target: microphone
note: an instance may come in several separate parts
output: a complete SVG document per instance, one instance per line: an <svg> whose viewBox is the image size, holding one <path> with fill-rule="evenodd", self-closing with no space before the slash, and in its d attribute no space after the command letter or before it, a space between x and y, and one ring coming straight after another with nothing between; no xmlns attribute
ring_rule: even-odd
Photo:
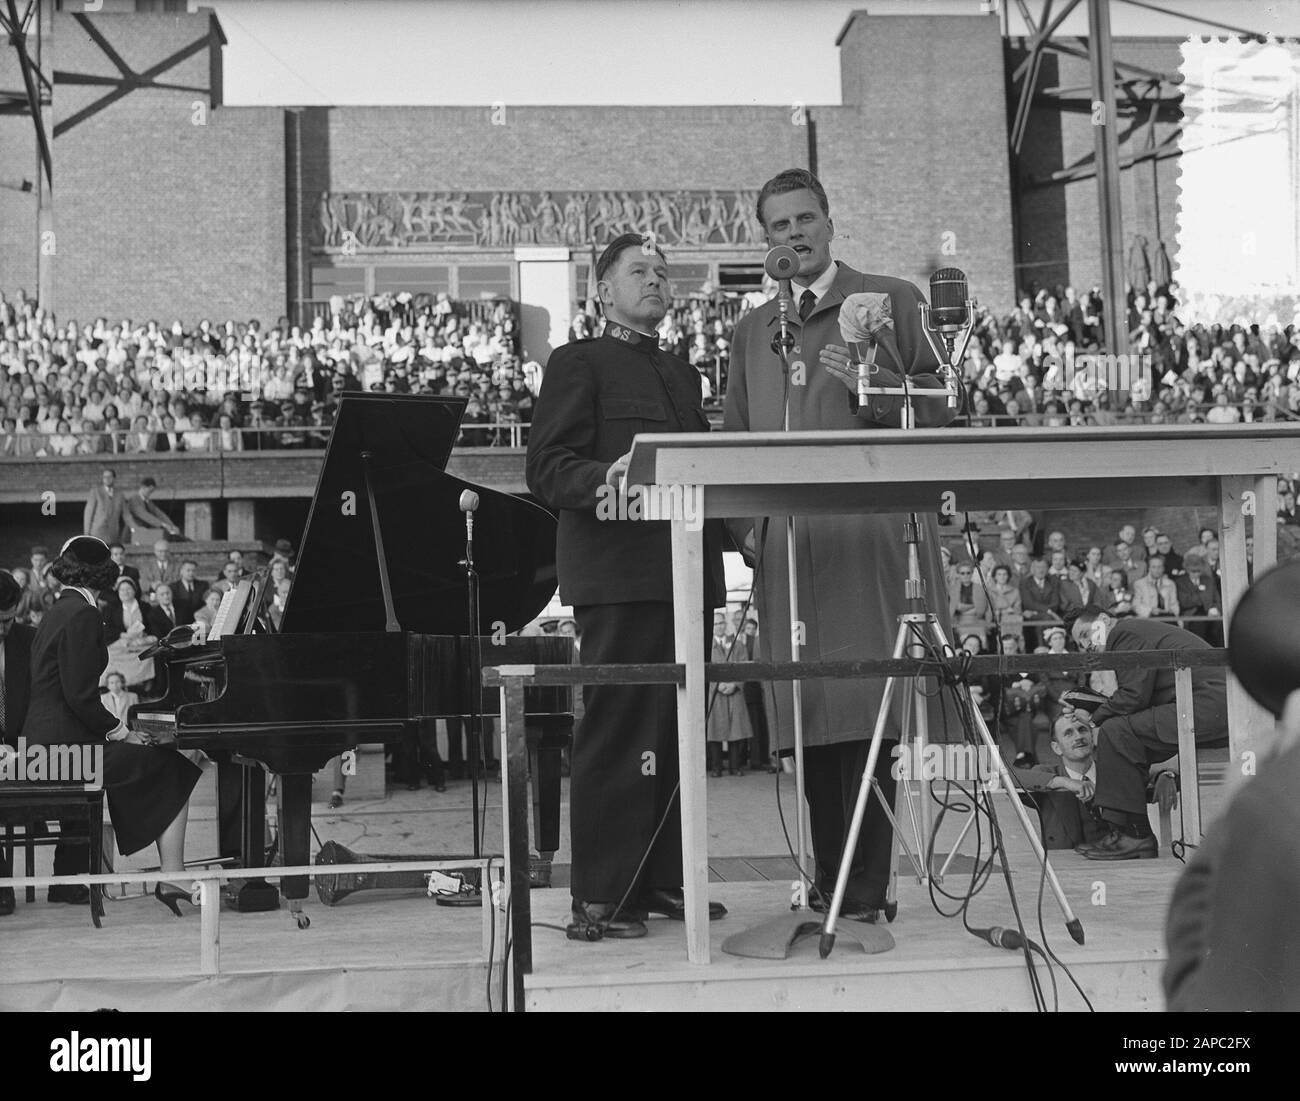
<svg viewBox="0 0 1300 1101"><path fill-rule="evenodd" d="M772 341L772 349L782 358L783 366L788 370L787 358L795 343L789 328L789 313L792 296L790 280L799 271L800 259L798 252L790 246L778 245L769 250L764 261L764 272L778 283L779 331Z"/></svg>
<svg viewBox="0 0 1300 1101"><path fill-rule="evenodd" d="M473 562L472 553L474 513L480 505L479 495L475 491L467 489L461 492L458 503L460 511L465 514L467 544L467 559L471 570Z"/></svg>
<svg viewBox="0 0 1300 1101"><path fill-rule="evenodd" d="M969 930L981 940L985 940L993 946L1015 951L1028 947L1036 951L1038 947L1033 941L1023 937L1018 931L996 926L991 928L977 928L973 927Z"/></svg>
<svg viewBox="0 0 1300 1101"><path fill-rule="evenodd" d="M790 246L780 245L770 249L764 260L764 270L769 277L779 282L790 280L799 271L800 261L798 252Z"/></svg>
<svg viewBox="0 0 1300 1101"><path fill-rule="evenodd" d="M956 409L961 383L958 371L974 328L976 300L970 298L966 274L958 268L944 268L934 272L930 279L930 303L919 303L923 331L940 364L940 371L948 385L948 409Z"/></svg>
<svg viewBox="0 0 1300 1101"><path fill-rule="evenodd" d="M966 274L959 269L948 268L935 271L930 278L931 317L935 328L946 336L958 334L966 320L969 294Z"/></svg>

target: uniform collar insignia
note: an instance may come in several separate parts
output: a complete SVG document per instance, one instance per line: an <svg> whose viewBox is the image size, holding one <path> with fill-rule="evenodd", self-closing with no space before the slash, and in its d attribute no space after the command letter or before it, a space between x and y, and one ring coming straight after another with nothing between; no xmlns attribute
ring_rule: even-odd
<svg viewBox="0 0 1300 1101"><path fill-rule="evenodd" d="M641 333L617 322L609 321L605 326L604 335L633 346L649 348L651 350L657 349L658 345L657 337Z"/></svg>

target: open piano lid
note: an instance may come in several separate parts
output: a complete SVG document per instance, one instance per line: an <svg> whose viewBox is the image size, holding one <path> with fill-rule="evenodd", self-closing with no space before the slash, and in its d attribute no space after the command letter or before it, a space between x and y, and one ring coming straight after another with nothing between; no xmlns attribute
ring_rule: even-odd
<svg viewBox="0 0 1300 1101"><path fill-rule="evenodd" d="M458 398L348 392L343 394L310 510L281 627L281 633L384 631L385 610L362 452L370 452L369 468L396 617L402 629L426 634L470 634L465 572L465 518L458 505L462 490L472 489L481 498L474 525L474 557L480 583L480 630L491 635L499 622L511 633L532 621L547 605L556 588L555 548L556 520L546 509L508 494L475 486L445 473L467 401Z"/></svg>

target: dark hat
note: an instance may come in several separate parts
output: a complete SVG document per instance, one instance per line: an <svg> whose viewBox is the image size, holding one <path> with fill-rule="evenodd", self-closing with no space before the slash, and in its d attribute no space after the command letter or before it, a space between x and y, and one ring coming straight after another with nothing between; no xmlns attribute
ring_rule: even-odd
<svg viewBox="0 0 1300 1101"><path fill-rule="evenodd" d="M285 539L276 540L275 547L276 552L281 554L288 555L293 554L293 546L291 542Z"/></svg>
<svg viewBox="0 0 1300 1101"><path fill-rule="evenodd" d="M17 614L17 607L23 595L23 590L15 578L8 571L0 570L0 620L6 620L14 618Z"/></svg>
<svg viewBox="0 0 1300 1101"><path fill-rule="evenodd" d="M60 557L70 559L78 564L92 566L101 564L109 560L111 556L110 549L104 541L92 536L81 535L70 538L61 548Z"/></svg>
<svg viewBox="0 0 1300 1101"><path fill-rule="evenodd" d="M1300 687L1300 562L1290 562L1267 572L1257 579L1242 598L1233 617L1228 649L1229 665L1250 696L1276 717L1281 716L1287 697Z"/></svg>

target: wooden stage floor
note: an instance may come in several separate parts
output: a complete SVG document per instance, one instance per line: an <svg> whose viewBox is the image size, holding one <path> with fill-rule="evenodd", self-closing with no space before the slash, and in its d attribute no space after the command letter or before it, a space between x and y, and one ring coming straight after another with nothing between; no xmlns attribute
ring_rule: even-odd
<svg viewBox="0 0 1300 1101"><path fill-rule="evenodd" d="M0 920L0 1010L434 1010L479 1011L489 1008L480 910L440 908L420 893L375 891L326 907L312 894L304 908L313 923L299 931L287 912L221 915L221 974L200 973L198 910L178 921L151 897L111 903L102 930L93 929L85 908L19 901L16 914ZM604 1010L1032 1010L1034 1006L1022 954L994 948L934 911L925 891L909 876L900 877L900 913L889 929L895 948L866 957L842 936L829 960L819 960L814 936L783 961L741 959L721 952L723 939L761 920L788 915L793 876L770 831L752 830L769 855L744 856L745 821L773 818L770 800L755 798L771 777L719 782L710 893L729 907L729 918L713 925L712 963L702 967L686 962L683 926L654 917L648 937L634 941L574 942L550 927L534 928L534 973L526 978L525 1005L531 1011ZM1087 936L1083 947L1071 942L1050 891L1042 900L1046 942L1065 962L1098 1010L1162 1009L1163 926L1168 897L1183 866L1163 849L1161 859L1102 865L1063 851L1052 862ZM411 802L433 794L399 795L332 815L317 807L315 820L323 839L335 837L365 853L448 851L458 844L426 843ZM1023 836L1009 814L1002 814L1012 873L1027 930L1041 944L1036 913L1039 872ZM1000 871L970 905L971 925L1016 925ZM563 925L569 908L566 868L559 866L554 889L532 891L533 921ZM1062 1010L1086 1008L1059 966L1054 968ZM1224 801L1222 784L1202 785L1208 823ZM956 894L969 875L950 874L943 886ZM1040 961L1041 983L1052 1005L1051 980ZM940 834L949 843L959 824L952 820ZM493 981L492 1006L500 1008L500 981ZM501 959L500 924L493 958ZM436 817L456 810L445 802Z"/></svg>

